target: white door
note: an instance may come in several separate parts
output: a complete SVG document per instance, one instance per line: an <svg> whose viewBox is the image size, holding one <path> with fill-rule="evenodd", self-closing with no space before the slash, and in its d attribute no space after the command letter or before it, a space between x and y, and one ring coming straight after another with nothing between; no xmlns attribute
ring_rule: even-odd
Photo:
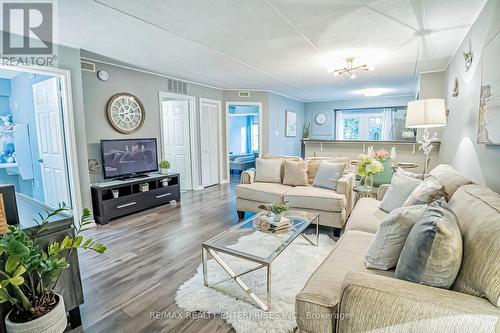
<svg viewBox="0 0 500 333"><path fill-rule="evenodd" d="M200 125L201 149L202 183L204 187L219 184L219 122L220 108L218 103L202 101L200 104Z"/></svg>
<svg viewBox="0 0 500 333"><path fill-rule="evenodd" d="M57 207L61 203L71 204L70 198L65 156L64 147L64 133L62 125L60 99L57 77L46 80L32 85L37 137L40 159L38 160L41 170L44 191L45 203L53 207Z"/></svg>
<svg viewBox="0 0 500 333"><path fill-rule="evenodd" d="M162 102L162 133L163 157L171 163L171 172L176 172L180 174L181 190L192 190L192 181L190 143L189 105L188 100L170 100Z"/></svg>

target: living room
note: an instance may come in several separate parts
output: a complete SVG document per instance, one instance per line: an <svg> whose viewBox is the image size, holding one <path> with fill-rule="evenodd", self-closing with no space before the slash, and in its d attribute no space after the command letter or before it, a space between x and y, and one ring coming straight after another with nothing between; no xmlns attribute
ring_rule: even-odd
<svg viewBox="0 0 500 333"><path fill-rule="evenodd" d="M1 137L3 149L0 178L0 293L1 332L500 332L500 89L500 2L496 0L231 1L148 1L102 0L58 1L28 2L2 2L3 32L0 72Z"/></svg>

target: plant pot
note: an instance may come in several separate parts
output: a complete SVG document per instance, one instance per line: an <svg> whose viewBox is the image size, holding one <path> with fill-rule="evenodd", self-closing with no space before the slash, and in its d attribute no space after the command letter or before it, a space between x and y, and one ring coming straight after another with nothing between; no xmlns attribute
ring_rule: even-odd
<svg viewBox="0 0 500 333"><path fill-rule="evenodd" d="M5 320L6 328L7 333L63 333L67 326L67 321L65 308L63 299L61 295L57 294L58 300L56 307L42 317L33 320L25 323L15 323L9 320L10 316L13 310L10 311Z"/></svg>
<svg viewBox="0 0 500 333"><path fill-rule="evenodd" d="M160 168L160 174L165 175L167 175L169 170L168 168Z"/></svg>
<svg viewBox="0 0 500 333"><path fill-rule="evenodd" d="M368 174L364 179L363 183L364 187L368 190L372 190L373 186L373 176L370 174Z"/></svg>
<svg viewBox="0 0 500 333"><path fill-rule="evenodd" d="M280 214L275 214L273 218L273 221L278 222L282 221L281 220L282 215Z"/></svg>

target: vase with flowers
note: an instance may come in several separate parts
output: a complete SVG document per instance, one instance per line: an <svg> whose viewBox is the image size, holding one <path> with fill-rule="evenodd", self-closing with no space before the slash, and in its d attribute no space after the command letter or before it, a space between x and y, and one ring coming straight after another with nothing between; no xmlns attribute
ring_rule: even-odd
<svg viewBox="0 0 500 333"><path fill-rule="evenodd" d="M372 157L383 164L384 170L380 173L373 175L373 183L375 186L379 186L383 184L390 184L392 179L392 162L390 157L390 153L385 149L381 148L373 152Z"/></svg>
<svg viewBox="0 0 500 333"><path fill-rule="evenodd" d="M366 189L371 190L373 187L373 175L381 173L384 171L384 167L382 163L373 157L365 154L361 154L358 156L357 173L362 179L362 183Z"/></svg>

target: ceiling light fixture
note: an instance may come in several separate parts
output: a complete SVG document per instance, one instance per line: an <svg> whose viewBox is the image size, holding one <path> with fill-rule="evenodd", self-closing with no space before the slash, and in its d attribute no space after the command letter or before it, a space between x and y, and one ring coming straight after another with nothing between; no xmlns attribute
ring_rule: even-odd
<svg viewBox="0 0 500 333"><path fill-rule="evenodd" d="M331 68L327 70L329 74L330 73L333 73L334 76L338 76L344 74L352 79L356 78L356 76L355 72L358 71L374 71L376 67L366 64L354 66L354 57L350 57L346 58L346 63L347 63L345 67L336 69Z"/></svg>

